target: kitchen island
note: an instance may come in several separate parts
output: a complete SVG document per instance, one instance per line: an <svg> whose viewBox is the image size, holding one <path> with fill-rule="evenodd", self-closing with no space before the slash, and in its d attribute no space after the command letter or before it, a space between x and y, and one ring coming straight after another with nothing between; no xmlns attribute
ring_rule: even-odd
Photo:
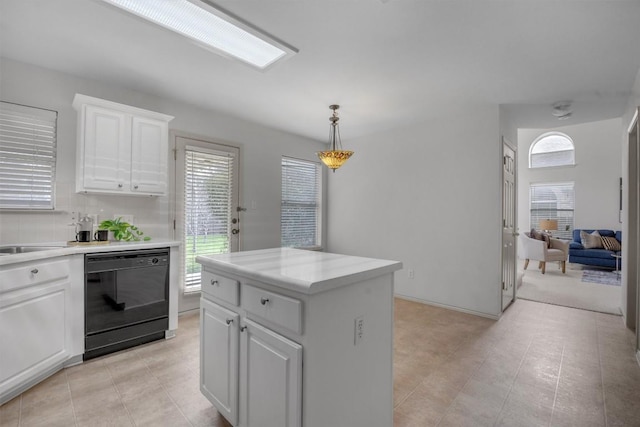
<svg viewBox="0 0 640 427"><path fill-rule="evenodd" d="M284 248L278 248L218 255L200 256L195 259L202 265L201 334L201 391L233 426L289 427L362 426L392 426L393 419L393 273L403 266L400 262Z"/></svg>

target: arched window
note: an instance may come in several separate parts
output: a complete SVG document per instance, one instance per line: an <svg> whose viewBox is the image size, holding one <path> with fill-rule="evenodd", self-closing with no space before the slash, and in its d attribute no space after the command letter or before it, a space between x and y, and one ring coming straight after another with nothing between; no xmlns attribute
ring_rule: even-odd
<svg viewBox="0 0 640 427"><path fill-rule="evenodd" d="M543 134L535 140L531 146L529 156L529 164L530 168L534 168L575 165L575 150L573 142L570 137L562 133L556 132L552 132Z"/></svg>

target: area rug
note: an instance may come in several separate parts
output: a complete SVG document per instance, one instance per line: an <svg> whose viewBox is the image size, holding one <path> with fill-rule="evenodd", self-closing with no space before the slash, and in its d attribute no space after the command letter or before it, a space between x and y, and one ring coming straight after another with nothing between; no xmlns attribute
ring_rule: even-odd
<svg viewBox="0 0 640 427"><path fill-rule="evenodd" d="M545 275L531 263L528 269L524 271L522 283L516 291L517 298L581 309L611 314L620 315L621 293L621 286L615 286L582 281L584 271L580 265L568 263L565 275L555 264L548 263ZM519 262L519 271L522 272L523 266Z"/></svg>
<svg viewBox="0 0 640 427"><path fill-rule="evenodd" d="M606 285L615 286L621 286L620 274L615 272L599 270L583 270L582 282L595 283Z"/></svg>

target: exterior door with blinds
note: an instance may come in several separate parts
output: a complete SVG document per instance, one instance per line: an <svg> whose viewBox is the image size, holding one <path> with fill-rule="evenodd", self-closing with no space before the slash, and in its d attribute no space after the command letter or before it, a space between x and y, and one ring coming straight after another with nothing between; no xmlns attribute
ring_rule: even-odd
<svg viewBox="0 0 640 427"><path fill-rule="evenodd" d="M200 255L229 253L237 251L239 246L239 233L238 202L239 198L238 181L239 148L185 137L176 137L176 236L182 243L181 276L183 287L179 310L183 311L198 307L198 301L201 282L200 265L196 263L195 258Z"/></svg>

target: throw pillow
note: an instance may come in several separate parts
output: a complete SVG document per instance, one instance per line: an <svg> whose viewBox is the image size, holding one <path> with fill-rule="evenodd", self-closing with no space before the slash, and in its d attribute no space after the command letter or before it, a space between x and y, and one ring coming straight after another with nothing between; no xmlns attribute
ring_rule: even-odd
<svg viewBox="0 0 640 427"><path fill-rule="evenodd" d="M551 237L550 235L545 233L541 233L542 239L543 240L545 241L547 249L551 247Z"/></svg>
<svg viewBox="0 0 640 427"><path fill-rule="evenodd" d="M602 239L602 243L604 248L608 250L618 252L616 251L621 251L621 245L616 238L603 236L601 239Z"/></svg>
<svg viewBox="0 0 640 427"><path fill-rule="evenodd" d="M602 243L602 239L598 231L596 230L590 234L584 231L580 231L581 242L585 249L603 248Z"/></svg>

